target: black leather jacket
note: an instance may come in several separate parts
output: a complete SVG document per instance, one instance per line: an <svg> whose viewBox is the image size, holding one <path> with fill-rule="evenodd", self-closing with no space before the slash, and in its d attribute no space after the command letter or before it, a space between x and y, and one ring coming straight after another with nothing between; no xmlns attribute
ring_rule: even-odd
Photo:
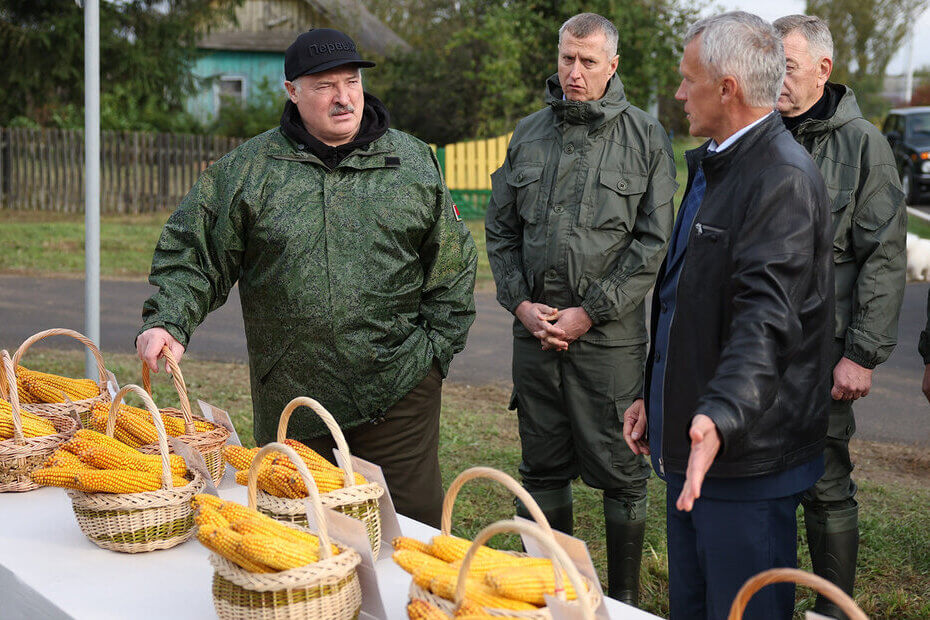
<svg viewBox="0 0 930 620"><path fill-rule="evenodd" d="M829 201L822 177L805 150L796 143L777 114L772 114L722 153L706 155L707 143L688 153L689 187L702 157L707 184L706 194L693 222L677 289L677 303L671 323L664 387L662 462L666 472L685 473L690 449L688 433L693 415L703 413L715 422L723 442L708 477L749 477L778 472L809 461L824 449L830 386L830 361L834 314L834 285ZM652 334L656 334L659 294L653 295ZM649 385L654 351L649 352L645 385ZM659 291L666 267L663 263L655 290Z"/></svg>

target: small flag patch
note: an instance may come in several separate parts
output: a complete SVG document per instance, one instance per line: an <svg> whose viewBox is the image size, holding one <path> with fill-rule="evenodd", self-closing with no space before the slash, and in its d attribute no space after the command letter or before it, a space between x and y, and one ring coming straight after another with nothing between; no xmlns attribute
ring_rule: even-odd
<svg viewBox="0 0 930 620"><path fill-rule="evenodd" d="M452 206L452 208L456 221L461 221L461 218L459 210L456 204L453 201Z"/></svg>

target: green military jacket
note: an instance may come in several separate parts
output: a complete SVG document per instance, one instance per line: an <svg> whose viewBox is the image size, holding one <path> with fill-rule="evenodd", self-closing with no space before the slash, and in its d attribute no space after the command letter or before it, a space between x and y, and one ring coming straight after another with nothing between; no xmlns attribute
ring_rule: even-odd
<svg viewBox="0 0 930 620"><path fill-rule="evenodd" d="M874 368L888 358L897 342L897 325L906 279L906 210L893 155L886 140L876 127L862 117L853 93L848 87L828 84L828 88L842 88L844 93L833 116L828 120L808 119L794 130L795 139L808 150L823 175L831 200L834 246L836 303L835 308L835 337L845 341L844 357L867 368Z"/></svg>
<svg viewBox="0 0 930 620"><path fill-rule="evenodd" d="M656 271L663 259L673 224L672 198L677 188L673 156L668 136L657 120L630 104L625 97L621 80L614 74L602 99L588 102L565 101L556 75L547 79L547 107L521 120L514 130L503 165L492 176L492 192L486 217L487 250L497 289L497 300L512 313L524 300L545 303L558 308L582 306L594 324L581 339L603 345L633 345L647 342L643 299L654 283ZM531 336L519 320L514 319L514 336Z"/></svg>
<svg viewBox="0 0 930 620"><path fill-rule="evenodd" d="M295 396L306 395L318 399L345 429L379 417L425 378L435 357L445 375L454 353L462 350L475 314L473 293L477 256L473 239L456 214L436 160L427 144L394 129L364 148L353 151L332 171L275 128L246 142L206 170L166 224L155 251L149 281L159 290L143 304L144 329L161 325L184 345L208 313L224 303L232 286L238 282L249 355L255 438L259 445L273 439L281 410ZM312 438L328 432L316 417L306 412L291 419L289 437Z"/></svg>

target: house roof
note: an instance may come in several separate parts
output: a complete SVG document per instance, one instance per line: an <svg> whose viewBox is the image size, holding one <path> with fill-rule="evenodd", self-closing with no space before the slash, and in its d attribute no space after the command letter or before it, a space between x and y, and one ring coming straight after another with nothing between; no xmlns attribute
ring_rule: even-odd
<svg viewBox="0 0 930 620"><path fill-rule="evenodd" d="M362 49L384 56L393 51L409 51L411 46L363 6L358 0L303 0L309 5L334 27L344 29ZM279 52L284 52L287 48L302 31L277 29L257 32L209 32L198 43L198 48L207 49Z"/></svg>

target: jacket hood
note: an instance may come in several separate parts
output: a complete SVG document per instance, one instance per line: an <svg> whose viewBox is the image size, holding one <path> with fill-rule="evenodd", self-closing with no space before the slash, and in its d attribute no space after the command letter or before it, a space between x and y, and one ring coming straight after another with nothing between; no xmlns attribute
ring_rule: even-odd
<svg viewBox="0 0 930 620"><path fill-rule="evenodd" d="M616 72L609 80L606 92L601 99L582 102L566 100L558 78L558 74L554 74L547 79L546 86L546 102L556 114L560 121L572 124L584 124L593 129L602 125L614 119L630 105L625 96L623 84Z"/></svg>
<svg viewBox="0 0 930 620"><path fill-rule="evenodd" d="M804 122L797 129L797 135L808 134L821 134L831 132L852 121L863 117L853 92L848 86L828 82L825 87L843 93L833 115L827 119L811 119Z"/></svg>

